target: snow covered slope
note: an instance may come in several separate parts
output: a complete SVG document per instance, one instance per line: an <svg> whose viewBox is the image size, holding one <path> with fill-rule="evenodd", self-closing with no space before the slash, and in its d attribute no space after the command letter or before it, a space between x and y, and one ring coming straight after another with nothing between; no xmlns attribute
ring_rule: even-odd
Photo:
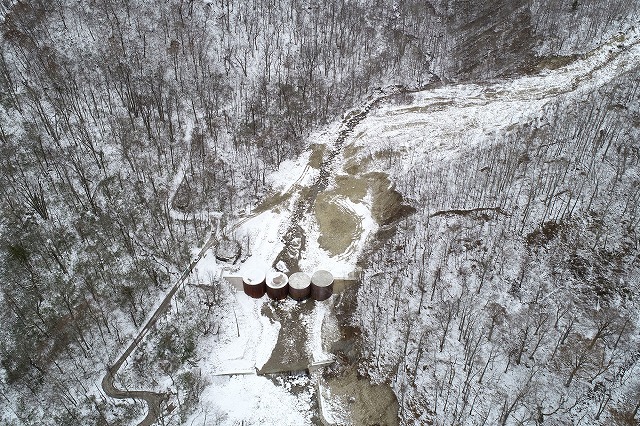
<svg viewBox="0 0 640 426"><path fill-rule="evenodd" d="M543 419L555 424L633 424L638 411L639 273L638 256L640 157L638 78L640 51L637 30L631 29L563 68L490 84L445 86L396 98L361 122L344 167L359 177L383 169L416 213L377 233L386 242L370 252L359 298L360 325L365 330L369 363L364 369L376 380L392 382L400 403L403 424L539 424Z"/></svg>

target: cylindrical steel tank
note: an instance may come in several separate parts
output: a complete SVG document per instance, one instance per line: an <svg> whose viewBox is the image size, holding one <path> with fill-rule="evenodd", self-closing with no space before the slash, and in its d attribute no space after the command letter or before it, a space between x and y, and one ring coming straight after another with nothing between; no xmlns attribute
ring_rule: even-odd
<svg viewBox="0 0 640 426"><path fill-rule="evenodd" d="M311 280L311 297L315 300L320 301L325 300L331 296L333 291L333 275L329 272L325 270L318 270L312 275Z"/></svg>
<svg viewBox="0 0 640 426"><path fill-rule="evenodd" d="M311 290L311 278L306 273L302 272L297 272L292 274L289 278L289 295L294 299L298 301L304 300L309 297Z"/></svg>
<svg viewBox="0 0 640 426"><path fill-rule="evenodd" d="M266 291L269 297L276 300L281 300L286 298L288 294L289 290L288 281L288 277L284 273L280 272L268 272L266 279Z"/></svg>
<svg viewBox="0 0 640 426"><path fill-rule="evenodd" d="M247 271L242 275L243 279L243 289L245 293L249 296L253 298L260 298L266 293L265 274L263 271L256 269L252 269Z"/></svg>

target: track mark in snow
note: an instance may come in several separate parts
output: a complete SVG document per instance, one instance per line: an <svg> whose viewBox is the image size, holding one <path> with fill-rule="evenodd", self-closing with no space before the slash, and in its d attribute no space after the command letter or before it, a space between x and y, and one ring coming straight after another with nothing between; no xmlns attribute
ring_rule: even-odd
<svg viewBox="0 0 640 426"><path fill-rule="evenodd" d="M345 141L359 124L362 128L355 139L357 143L364 134L375 143L379 140L393 138L395 148L404 146L408 150L416 148L415 135L407 134L407 127L423 127L432 147L438 143L441 149L455 149L464 135L466 144L480 143L485 136L484 128L504 128L518 122L538 116L541 109L548 100L559 95L580 90L592 90L607 82L614 75L629 71L637 65L640 54L638 30L633 29L625 34L624 40L617 37L592 52L583 59L556 70L543 72L537 75L508 80L486 86L470 85L447 86L416 93L410 106L386 106L375 114L367 117L372 108L378 105L384 97L376 98L367 103L361 110L355 110L345 116L337 138L321 165L319 173L308 193L296 201L288 230L282 243L289 244L295 239L304 237L299 224L307 213L312 209L318 195L328 187L330 178L335 172L335 158L341 153ZM187 267L131 343L108 369L102 381L102 388L108 396L120 399L130 398L144 400L150 408L142 424L152 424L160 413L160 405L166 398L165 394L146 391L123 391L115 387L114 378L124 363L169 306L174 295L206 252L216 242L213 233L198 254ZM300 252L289 254L284 251L280 253L290 264L292 270L296 270ZM184 174L182 165L170 191L171 199ZM413 163L409 161L404 167L413 167ZM423 143L426 138L417 139Z"/></svg>
<svg viewBox="0 0 640 426"><path fill-rule="evenodd" d="M485 137L487 129L502 129L538 117L545 104L555 97L572 92L595 90L615 75L632 70L637 64L640 57L640 34L634 29L626 33L623 40L618 36L576 61L562 68L544 71L539 74L496 82L488 85L466 84L446 86L414 93L413 102L408 105L387 105L368 117L361 125L362 129L358 136L366 134L368 143L392 138L395 146L415 147L415 132L407 132L407 128L423 129L424 140L429 140L429 147L439 146L446 149L455 149L458 142L477 143ZM413 134L414 139L406 140Z"/></svg>

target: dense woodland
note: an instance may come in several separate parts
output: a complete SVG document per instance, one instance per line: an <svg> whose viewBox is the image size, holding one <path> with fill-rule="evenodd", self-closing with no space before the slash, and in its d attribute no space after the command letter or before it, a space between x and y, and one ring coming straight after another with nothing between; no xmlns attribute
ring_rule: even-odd
<svg viewBox="0 0 640 426"><path fill-rule="evenodd" d="M445 164L434 155L425 164L406 173L390 168L398 189L419 211L379 236L387 241L375 248L368 259L359 306L362 328L368 334L366 351L371 375L393 382L401 404L401 416L406 424L540 424L545 420L555 424L636 424L640 405L638 309L639 239L640 214L639 193L640 159L638 125L640 103L637 66L596 91L560 96L544 108L535 119L495 136L491 146L465 153Z"/></svg>
<svg viewBox="0 0 640 426"><path fill-rule="evenodd" d="M640 10L634 2L615 0L590 2L550 0L506 1L365 1L311 2L269 0L239 1L32 0L4 2L0 59L0 319L0 403L19 424L127 424L142 408L91 396L90 389L151 310L148 300L156 300L189 262L189 248L203 241L211 225L206 219L178 220L171 212L221 211L231 215L266 194L265 174L306 149L310 130L333 120L378 87L394 84L415 90L436 82L486 81L535 72L542 63L570 61L637 20ZM436 418L464 422L470 410L486 410L488 399L473 405L481 389L494 397L504 423L511 413L546 413L571 404L562 387L588 392L581 378L591 378L604 410L633 357L633 322L624 307L637 289L637 182L629 177L637 166L637 81L631 75L580 101L559 101L546 114L549 127L523 125L474 158L485 167L486 185L458 194L438 185L438 176L454 173L461 186L479 182L463 160L394 177L402 194L422 209L373 252L369 265L374 268L392 245L403 245L414 262L428 255L437 275L402 277L435 305L434 314L417 318L411 303L385 307L371 315L368 298L362 299L362 312L381 328L391 309L403 324L423 324L441 340L438 357L454 334L466 367L458 371L442 356L431 370L422 368L429 348L406 342L420 342L425 332L409 326L403 350L383 347L378 334L368 336L371 368L396 383L404 421L420 423ZM557 402L536 403L536 392L506 393L492 373L519 370L527 360L558 375ZM169 373L193 354L177 351L198 336L160 332L157 354ZM433 211L490 204L511 213L477 221L429 216ZM504 290L524 306L517 313L489 300ZM435 374L437 386L430 390L409 386L420 374ZM442 284L454 276L469 284L446 296ZM184 376L183 387L197 393L178 410L191 410L200 385ZM545 304L539 303L550 284L565 283ZM469 320L488 322L491 333L478 333ZM523 260L515 276L504 262ZM436 238L444 234L444 246L418 243ZM371 278L369 286L385 288L383 278ZM638 383L624 397L637 402ZM532 278L541 273L555 277L540 283ZM405 255L396 259L395 271L408 261ZM461 382L464 395L448 395ZM543 198L547 203L512 203ZM483 368L495 358L502 364ZM402 227L416 227L412 237ZM615 415L631 417L621 407ZM594 299L603 307L594 314ZM519 248L507 251L512 239Z"/></svg>

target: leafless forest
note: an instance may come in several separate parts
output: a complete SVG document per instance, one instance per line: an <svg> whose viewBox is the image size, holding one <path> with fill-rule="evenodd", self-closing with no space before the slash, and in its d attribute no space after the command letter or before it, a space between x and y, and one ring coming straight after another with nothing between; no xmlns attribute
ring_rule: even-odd
<svg viewBox="0 0 640 426"><path fill-rule="evenodd" d="M216 210L230 217L270 192L264 176L308 148L310 131L333 121L381 87L398 86L397 102L424 88L467 83L484 84L563 67L638 23L640 7L635 1L497 0L372 1L224 0L20 0L1 2L0 81L0 423L10 425L129 425L145 406L111 400L95 389L108 365L153 310L150 300L157 300L189 263L191 247L203 244L213 224L205 216L182 220L174 215ZM556 96L534 119L490 136L486 145L465 151L450 161L435 158L405 172L400 151L373 152L369 167L386 169L400 196L416 213L396 218L380 229L362 259L363 277L355 323L363 328L363 374L391 383L399 401L401 424L532 424L638 424L640 406L638 305L640 198L640 96L637 66L588 93ZM162 323L133 368L151 387L156 369L170 376L184 397L167 424L180 424L196 406L203 385L195 375L174 372L194 358L198 337L215 331L217 295L197 293L182 323Z"/></svg>

